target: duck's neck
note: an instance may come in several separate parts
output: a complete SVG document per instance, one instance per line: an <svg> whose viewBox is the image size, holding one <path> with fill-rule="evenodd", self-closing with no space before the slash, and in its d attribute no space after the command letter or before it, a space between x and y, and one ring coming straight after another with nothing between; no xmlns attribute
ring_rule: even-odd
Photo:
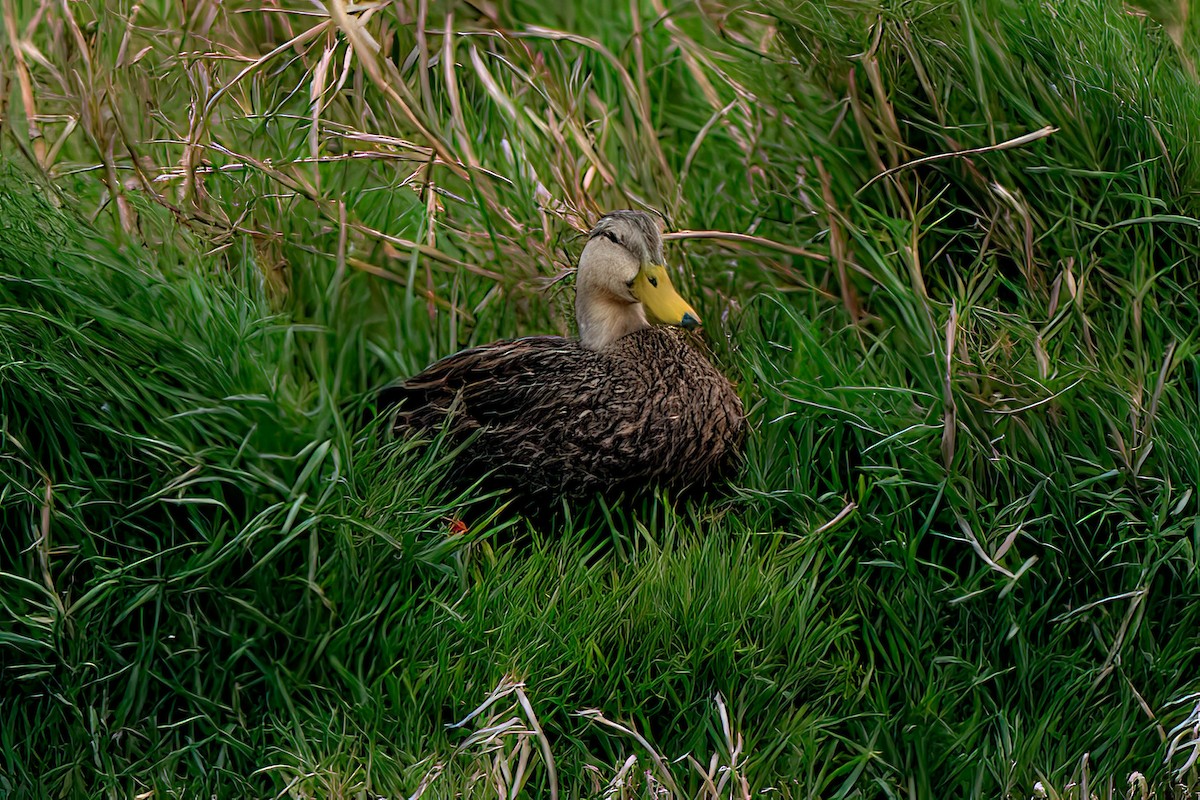
<svg viewBox="0 0 1200 800"><path fill-rule="evenodd" d="M576 314L581 343L586 349L601 350L628 334L650 326L641 303L632 303L609 295L597 296L584 293L581 286L576 305Z"/></svg>

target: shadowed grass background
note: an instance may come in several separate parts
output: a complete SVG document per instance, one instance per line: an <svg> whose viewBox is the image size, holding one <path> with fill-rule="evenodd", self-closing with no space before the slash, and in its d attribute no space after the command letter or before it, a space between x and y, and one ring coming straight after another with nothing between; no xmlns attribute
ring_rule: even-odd
<svg viewBox="0 0 1200 800"><path fill-rule="evenodd" d="M879 2L731 5L473 3L3 2L0 80L6 166L0 185L0 792L20 796L544 796L861 797L1146 796L1196 786L1200 740L1197 330L1199 326L1195 25L1188 3ZM590 222L614 207L649 207L665 215L679 286L705 317L707 337L753 411L749 456L733 497L702 504L575 509L560 530L534 530L488 498L438 490L448 451L383 442L357 423L373 388L465 346L515 334L571 331L571 270ZM448 521L464 503L479 504L481 524L455 535Z"/></svg>

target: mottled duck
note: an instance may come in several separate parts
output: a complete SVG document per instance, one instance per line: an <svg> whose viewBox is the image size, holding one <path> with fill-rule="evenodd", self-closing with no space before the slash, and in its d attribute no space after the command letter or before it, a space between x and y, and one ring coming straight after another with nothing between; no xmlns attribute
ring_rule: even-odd
<svg viewBox="0 0 1200 800"><path fill-rule="evenodd" d="M510 489L527 501L553 505L561 498L614 497L660 486L679 491L701 490L727 478L740 459L745 426L743 405L730 381L710 363L694 330L700 326L700 316L674 289L664 265L662 238L653 218L645 212L625 210L605 214L591 230L576 271L576 315L579 338L544 335L505 340L467 349L438 361L419 374L381 390L379 407L394 408L396 433L432 433L448 422L451 441L467 443L451 471L460 480L485 479L483 486Z"/></svg>

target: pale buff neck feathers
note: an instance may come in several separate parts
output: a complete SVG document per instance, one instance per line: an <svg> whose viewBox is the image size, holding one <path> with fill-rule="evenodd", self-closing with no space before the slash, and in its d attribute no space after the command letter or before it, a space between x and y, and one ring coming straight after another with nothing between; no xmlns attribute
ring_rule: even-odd
<svg viewBox="0 0 1200 800"><path fill-rule="evenodd" d="M581 344L589 350L600 350L631 333L657 323L694 327L699 324L699 316L673 289L664 266L662 237L654 218L645 212L628 210L613 212L601 218L592 230L580 259L576 280L576 314Z"/></svg>
<svg viewBox="0 0 1200 800"><path fill-rule="evenodd" d="M624 247L602 236L596 236L589 241L580 258L576 282L576 315L581 343L586 349L599 350L626 335L649 325L643 306L633 294L630 285L637 275L641 265L635 256Z"/></svg>

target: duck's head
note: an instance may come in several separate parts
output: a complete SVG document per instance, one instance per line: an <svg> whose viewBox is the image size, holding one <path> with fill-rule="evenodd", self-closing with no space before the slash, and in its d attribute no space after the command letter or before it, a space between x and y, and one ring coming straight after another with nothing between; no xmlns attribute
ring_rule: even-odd
<svg viewBox="0 0 1200 800"><path fill-rule="evenodd" d="M620 209L603 216L593 228L579 261L576 280L576 314L582 345L597 350L636 330L655 324L676 325L691 329L700 326L699 314L674 290L664 263L662 237L654 218L642 211Z"/></svg>

